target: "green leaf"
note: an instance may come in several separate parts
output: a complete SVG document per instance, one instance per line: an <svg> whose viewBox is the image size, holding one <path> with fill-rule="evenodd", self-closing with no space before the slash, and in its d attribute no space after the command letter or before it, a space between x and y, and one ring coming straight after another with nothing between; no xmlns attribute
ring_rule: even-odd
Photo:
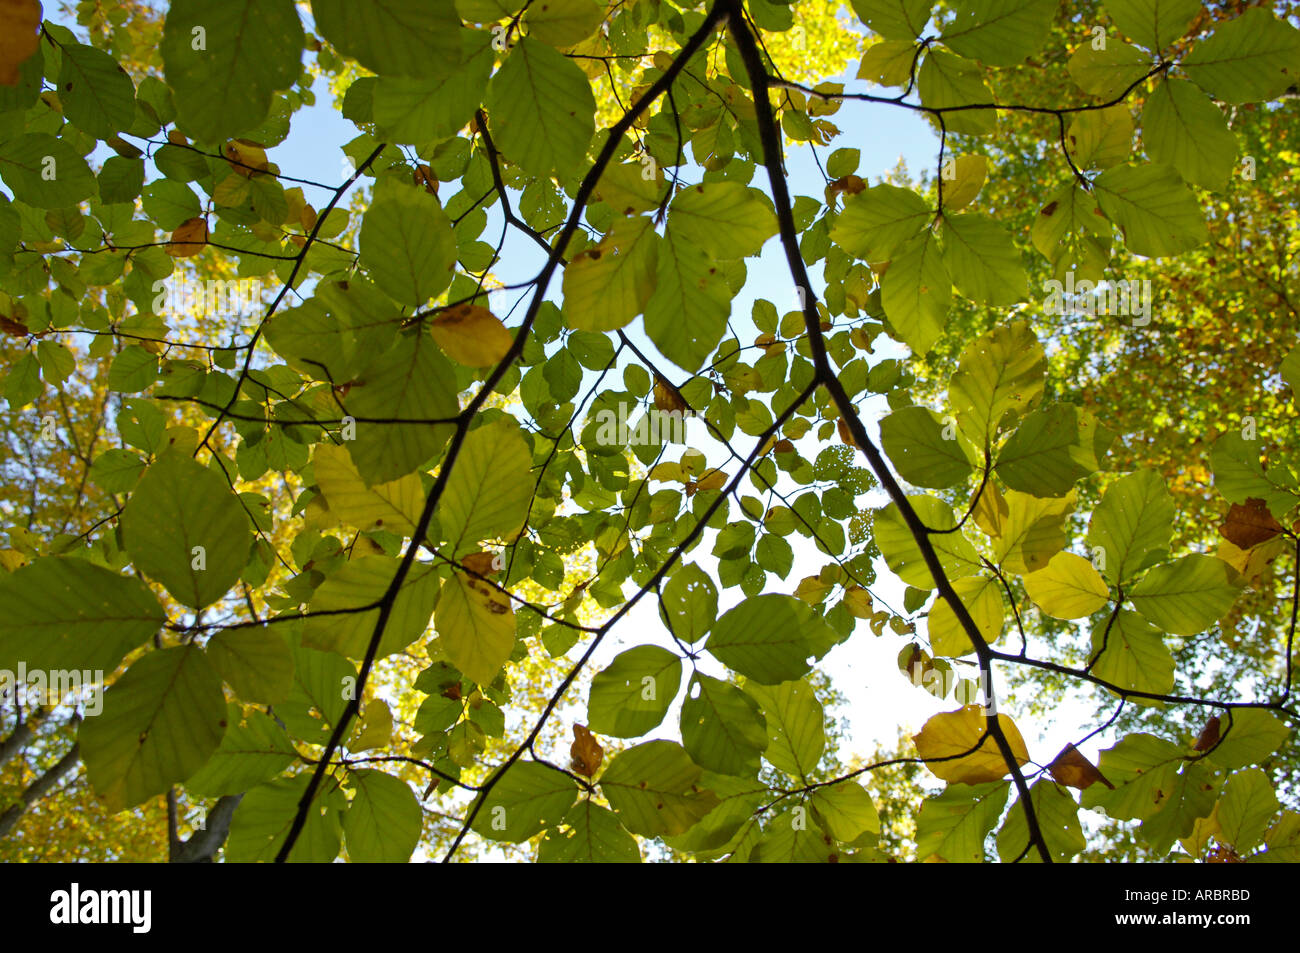
<svg viewBox="0 0 1300 953"><path fill-rule="evenodd" d="M1204 188L1218 190L1224 187L1238 155L1237 143L1221 110L1192 84L1182 80L1165 78L1148 96L1143 113L1143 139L1151 159L1172 165L1186 181Z"/></svg>
<svg viewBox="0 0 1300 953"><path fill-rule="evenodd" d="M38 209L58 209L73 206L95 195L97 182L87 163L68 141L43 133L28 133L0 142L0 176L12 191L14 198Z"/></svg>
<svg viewBox="0 0 1300 953"><path fill-rule="evenodd" d="M1160 631L1134 612L1124 609L1111 621L1110 617L1094 626L1092 637L1092 674L1123 689L1158 694L1168 694L1174 685L1174 662Z"/></svg>
<svg viewBox="0 0 1300 953"><path fill-rule="evenodd" d="M442 588L435 615L435 624L440 640L449 660L472 681L485 686L490 684L510 656L515 644L515 618L507 596L487 583L457 572Z"/></svg>
<svg viewBox="0 0 1300 953"><path fill-rule="evenodd" d="M461 24L456 8L450 0L427 2L420 0L377 0L361 5L349 0L312 0L312 11L317 30L340 51L381 76L441 77L449 75L459 67L461 60Z"/></svg>
<svg viewBox="0 0 1300 953"><path fill-rule="evenodd" d="M1103 578L1089 561L1072 553L1060 552L1053 557L1046 567L1023 577L1026 591L1035 604L1046 614L1059 619L1073 619L1087 617L1109 602L1109 590Z"/></svg>
<svg viewBox="0 0 1300 953"><path fill-rule="evenodd" d="M342 821L349 859L361 863L407 863L420 838L423 822L423 811L412 790L406 782L380 771L372 770L356 770L348 773L348 780L356 792Z"/></svg>
<svg viewBox="0 0 1300 953"><path fill-rule="evenodd" d="M913 190L886 184L881 184L845 198L844 209L839 213L831 230L831 239L852 256L873 262L888 261L933 217L933 211L925 200Z"/></svg>
<svg viewBox="0 0 1300 953"><path fill-rule="evenodd" d="M1228 564L1211 555L1193 554L1150 570L1128 593L1135 607L1149 620L1167 632L1179 635L1193 635L1203 631L1228 612L1241 590L1230 581Z"/></svg>
<svg viewBox="0 0 1300 953"><path fill-rule="evenodd" d="M133 393L145 390L155 383L158 373L158 362L157 357L144 348L136 345L130 345L123 348L114 359L109 369L108 380L108 389L125 393Z"/></svg>
<svg viewBox="0 0 1300 953"><path fill-rule="evenodd" d="M975 459L968 441L958 433L955 425L942 421L935 413L924 407L905 407L885 417L880 423L880 437L883 448L901 477L913 485L934 488L941 488L964 482L970 476Z"/></svg>
<svg viewBox="0 0 1300 953"><path fill-rule="evenodd" d="M1070 491L1078 480L1091 474L1096 468L1096 456L1092 441L1094 429L1073 404L1057 403L1028 414L998 453L996 471L1009 488L1037 496L1062 496Z"/></svg>
<svg viewBox="0 0 1300 953"><path fill-rule="evenodd" d="M14 572L0 574L0 617L5 620L0 632L0 669L13 672L22 661L31 669L113 671L126 654L158 632L167 618L156 598L140 580L113 572L81 559L69 557L43 557Z"/></svg>
<svg viewBox="0 0 1300 953"><path fill-rule="evenodd" d="M375 196L364 215L360 234L361 250L359 260L381 290L402 304L420 306L443 291L450 284L457 257L456 244L450 221L435 196L421 189L386 179L376 188Z"/></svg>
<svg viewBox="0 0 1300 953"><path fill-rule="evenodd" d="M486 539L511 537L518 532L526 519L537 479L532 474L532 454L518 426L509 419L496 419L471 431L463 444L439 506L438 515L444 534L451 542L452 551L458 554Z"/></svg>
<svg viewBox="0 0 1300 953"><path fill-rule="evenodd" d="M300 76L304 34L293 0L172 0L164 22L161 50L167 82L175 96L178 125L184 133L205 142L216 144L258 127L270 112L273 91L289 88Z"/></svg>
<svg viewBox="0 0 1300 953"><path fill-rule="evenodd" d="M910 40L919 36L930 18L931 0L852 0L852 6L855 12L874 32L887 39L896 40Z"/></svg>
<svg viewBox="0 0 1300 953"><path fill-rule="evenodd" d="M562 772L533 761L516 761L506 771L484 799L472 827L480 835L493 840L520 843L533 837L545 827L554 827L561 822L578 795L578 788L570 778Z"/></svg>
<svg viewBox="0 0 1300 953"><path fill-rule="evenodd" d="M108 810L116 812L139 804L196 774L218 747L226 729L226 705L220 681L199 646L191 645L154 651L137 660L105 693L101 715L81 721L78 737L89 780Z"/></svg>
<svg viewBox="0 0 1300 953"><path fill-rule="evenodd" d="M1215 486L1229 503L1244 503L1251 498L1263 499L1275 517L1281 518L1300 501L1300 493L1294 477L1282 466L1276 464L1266 472L1260 462L1260 451L1255 441L1244 439L1239 432L1229 432L1219 438L1211 450L1211 464L1215 478Z"/></svg>
<svg viewBox="0 0 1300 953"><path fill-rule="evenodd" d="M756 255L767 240L778 232L777 220L769 199L758 190L733 181L704 182L678 192L669 206L668 228L720 259L733 259Z"/></svg>
<svg viewBox="0 0 1300 953"><path fill-rule="evenodd" d="M524 17L529 35L558 48L571 47L585 39L597 30L603 22L606 12L604 6L592 0L549 0L545 4L528 7Z"/></svg>
<svg viewBox="0 0 1300 953"><path fill-rule="evenodd" d="M613 812L592 802L591 798L584 798L565 815L560 825L550 827L538 848L537 862L542 863L637 863L641 861L640 850L635 838L628 834Z"/></svg>
<svg viewBox="0 0 1300 953"><path fill-rule="evenodd" d="M718 805L720 799L711 791L698 788L702 769L691 761L685 750L673 741L650 741L622 751L617 755L601 777L600 788L626 828L633 833L644 836L677 835L685 832Z"/></svg>
<svg viewBox="0 0 1300 953"><path fill-rule="evenodd" d="M1028 292L1027 278L1020 254L1006 229L989 217L979 213L964 213L944 218L943 237L943 260L952 281L959 292L977 302L992 305L1008 305L1023 301Z"/></svg>
<svg viewBox="0 0 1300 953"><path fill-rule="evenodd" d="M1267 101L1278 96L1295 83L1296 60L1300 55L1300 30L1261 7L1250 7L1237 17L1217 24L1209 37L1199 42L1179 65L1192 81L1216 98L1231 103Z"/></svg>
<svg viewBox="0 0 1300 953"><path fill-rule="evenodd" d="M576 255L565 269L563 286L566 320L571 328L589 331L612 331L627 325L643 310L655 288L660 241L648 216L636 216L616 220L610 231L599 244Z"/></svg>
<svg viewBox="0 0 1300 953"><path fill-rule="evenodd" d="M459 412L455 371L428 334L403 334L390 349L372 362L359 376L344 401L347 415L355 417L355 438L346 442L355 467L368 485L396 480L430 461L446 443L454 429L453 423L430 423L431 419L451 421Z"/></svg>
<svg viewBox="0 0 1300 953"><path fill-rule="evenodd" d="M657 646L643 645L622 652L604 669L592 679L588 705L588 728L598 734L623 738L636 737L644 734L660 724L677 694L681 676L681 659L673 653Z"/></svg>
<svg viewBox="0 0 1300 953"><path fill-rule="evenodd" d="M1108 37L1103 48L1097 49L1092 42L1086 43L1077 48L1067 63L1067 69L1074 82L1085 92L1109 102L1117 99L1149 72L1151 65L1151 56L1126 43Z"/></svg>
<svg viewBox="0 0 1300 953"><path fill-rule="evenodd" d="M107 139L117 132L130 129L135 116L135 92L131 79L112 57L100 49L82 44L63 45L58 88L66 119L85 132L99 139Z"/></svg>
<svg viewBox="0 0 1300 953"><path fill-rule="evenodd" d="M239 706L232 704L226 707L228 727L217 749L203 766L184 783L188 791L201 797L216 797L241 794L279 775L297 759L297 752L284 730L267 714L251 709L242 715Z"/></svg>
<svg viewBox="0 0 1300 953"><path fill-rule="evenodd" d="M940 336L946 324L951 298L951 281L943 261L938 241L932 232L926 230L914 237L902 247L892 259L881 281L882 306L898 336L918 356L927 352Z"/></svg>
<svg viewBox="0 0 1300 953"><path fill-rule="evenodd" d="M995 102L995 97L983 79L983 71L977 63L932 47L926 53L918 73L918 85L922 104L929 108L951 110L943 114L946 128L949 133L980 135L993 132L996 127L996 111L992 109L955 108Z"/></svg>
<svg viewBox="0 0 1300 953"><path fill-rule="evenodd" d="M1218 819L1221 836L1241 856L1262 843L1272 817L1280 806L1268 775L1258 767L1239 771L1227 779L1218 807Z"/></svg>
<svg viewBox="0 0 1300 953"><path fill-rule="evenodd" d="M249 556L250 526L247 514L224 476L177 451L165 452L144 474L126 505L121 520L124 545L137 569L166 587L173 597L188 607L199 610L219 600L238 579Z"/></svg>
<svg viewBox="0 0 1300 953"><path fill-rule="evenodd" d="M979 451L989 448L1003 418L1009 414L1019 416L1042 395L1046 363L1045 354L1027 322L1015 322L1009 325L997 327L969 345L963 352L949 385L949 401L957 417L959 427Z"/></svg>
<svg viewBox="0 0 1300 953"><path fill-rule="evenodd" d="M348 561L328 576L311 597L310 612L327 614L306 620L303 630L303 645L323 651L335 652L348 658L361 659L365 657L380 615L378 607L361 611L361 607L378 604L390 587L400 565L400 559L379 555L367 555ZM430 563L415 563L410 568L394 601L375 658L382 658L407 647L424 633L439 597L438 574Z"/></svg>
<svg viewBox="0 0 1300 953"><path fill-rule="evenodd" d="M443 140L453 136L470 121L486 90L493 63L490 33L461 31L463 65L446 75L434 76L381 75L375 83L373 97L373 121L398 142L421 143Z"/></svg>
<svg viewBox="0 0 1300 953"><path fill-rule="evenodd" d="M955 5L956 14L941 35L942 42L955 52L994 66L1016 66L1041 47L1056 9L1051 0L959 0Z"/></svg>
<svg viewBox="0 0 1300 953"><path fill-rule="evenodd" d="M1109 262L1112 231L1110 224L1101 213L1094 197L1074 182L1069 182L1054 192L1035 218L1031 231L1031 239L1035 248L1051 262L1053 279L1063 282L1067 273L1072 271L1079 280L1100 281L1104 276L1104 271Z"/></svg>
<svg viewBox="0 0 1300 953"><path fill-rule="evenodd" d="M1097 768L1115 786L1112 790L1095 783L1081 793L1081 806L1089 809L1102 808L1109 816L1118 820L1146 819L1159 809L1173 785L1183 752L1177 745L1147 733L1138 732L1127 735L1114 746L1101 752Z"/></svg>
<svg viewBox="0 0 1300 953"><path fill-rule="evenodd" d="M809 671L808 657L813 654L813 644L824 636L825 623L805 604L790 596L775 594L764 594L744 601L725 613L714 625L706 646L707 650L730 669L758 682L772 685L798 678Z"/></svg>
<svg viewBox="0 0 1300 953"><path fill-rule="evenodd" d="M998 581L990 576L968 576L953 581L953 589L970 614L985 642L992 644L1001 636L1005 620L1005 605ZM927 618L927 630L934 655L940 657L959 657L975 650L968 634L945 599L936 598Z"/></svg>
<svg viewBox="0 0 1300 953"><path fill-rule="evenodd" d="M917 823L917 856L923 860L934 856L955 863L981 862L984 858L984 842L1000 817L1010 786L1010 782L996 781L977 785L951 783L941 792L922 801Z"/></svg>
<svg viewBox="0 0 1300 953"><path fill-rule="evenodd" d="M1133 118L1128 106L1121 104L1116 106L1082 112L1076 115L1068 128L1067 141L1075 164L1081 168L1109 168L1129 158L1133 150ZM1110 238L1109 228L1098 229L1105 237ZM1097 204L1089 196L1087 201L1095 209ZM1100 218L1099 213L1091 213ZM1098 224L1104 226L1104 220Z"/></svg>
<svg viewBox="0 0 1300 953"><path fill-rule="evenodd" d="M215 634L206 645L209 660L213 667L232 687L240 697L246 701L272 705L285 700L291 692L293 684L293 657L289 645L273 626L232 629Z"/></svg>
<svg viewBox="0 0 1300 953"><path fill-rule="evenodd" d="M745 690L757 701L765 716L769 741L763 755L774 767L792 777L807 781L821 758L826 742L823 707L809 684L804 681L789 681L768 688L751 684Z"/></svg>
<svg viewBox="0 0 1300 953"><path fill-rule="evenodd" d="M1199 246L1207 240L1208 234L1200 207L1194 195L1169 166L1158 163L1140 165L1122 164L1104 172L1094 181L1094 192L1102 210L1120 229L1127 247L1136 254L1152 257L1175 255Z"/></svg>
<svg viewBox="0 0 1300 953"><path fill-rule="evenodd" d="M680 728L683 745L693 761L705 768L723 774L750 777L757 775L761 755L768 745L767 725L758 705L749 694L726 682L696 673L681 708Z"/></svg>
<svg viewBox="0 0 1300 953"><path fill-rule="evenodd" d="M717 588L710 576L695 563L689 563L682 566L671 576L663 588L660 611L665 624L678 639L693 644L704 636L717 618L718 598Z"/></svg>
<svg viewBox="0 0 1300 953"><path fill-rule="evenodd" d="M513 48L489 84L487 102L490 125L498 147L506 157L534 175L546 176L554 172L563 177L572 173L584 158L595 130L594 120L595 102L587 76L578 65L539 40L524 36Z"/></svg>
<svg viewBox="0 0 1300 953"><path fill-rule="evenodd" d="M276 715L296 738L315 744L325 744L332 730L338 723L355 691L358 670L339 654L298 647L293 650L294 672L294 686L287 701L275 706Z"/></svg>
<svg viewBox="0 0 1300 953"><path fill-rule="evenodd" d="M847 781L815 789L810 803L821 819L822 825L834 839L843 843L851 842L868 833L880 834L880 820L872 798L862 785L854 781Z"/></svg>
<svg viewBox="0 0 1300 953"><path fill-rule="evenodd" d="M1155 470L1138 470L1118 480L1109 486L1091 516L1086 542L1093 551L1093 561L1111 584L1123 582L1135 573L1168 556L1174 513L1173 501L1166 488L1163 477Z"/></svg>
<svg viewBox="0 0 1300 953"><path fill-rule="evenodd" d="M1290 735L1290 727L1270 711L1254 708L1229 709L1222 717L1220 741L1206 756L1209 761L1219 766L1230 770L1244 767L1264 761L1281 748Z"/></svg>
<svg viewBox="0 0 1300 953"><path fill-rule="evenodd" d="M1200 765L1192 763L1184 766L1175 779L1172 790L1168 791L1161 807L1143 822L1141 829L1142 836L1161 854L1167 852L1176 840L1192 834L1198 820L1207 816L1213 811L1218 784L1212 774Z"/></svg>
<svg viewBox="0 0 1300 953"><path fill-rule="evenodd" d="M235 812L224 851L227 863L272 862L286 839L309 781L309 774L302 774L295 777L277 780L254 788L246 793ZM341 844L340 797L317 792L315 805L307 812L304 826L288 856L288 861L295 863L330 863L337 855Z"/></svg>
<svg viewBox="0 0 1300 953"><path fill-rule="evenodd" d="M1066 862L1084 849L1086 843L1078 817L1078 805L1068 791L1045 778L1036 782L1030 789L1029 793L1043 841L1055 862ZM1030 862L1038 862L1042 859L1036 847L1030 847L1028 823L1023 806L1018 798L1008 812L1007 818L997 836L997 851L1002 862L1012 862L1021 857Z"/></svg>
<svg viewBox="0 0 1300 953"><path fill-rule="evenodd" d="M1105 7L1112 20L1127 36L1147 49L1157 52L1161 51L1185 34L1192 21L1202 9L1200 0L1106 0Z"/></svg>
<svg viewBox="0 0 1300 953"><path fill-rule="evenodd" d="M355 468L347 451L338 445L323 442L316 444L311 464L317 483L331 514L343 522L362 530L381 529L407 536L412 535L425 504L425 490L418 474L409 474L397 480L368 487Z"/></svg>
<svg viewBox="0 0 1300 953"><path fill-rule="evenodd" d="M662 353L680 367L691 372L697 371L723 338L732 294L714 256L675 230L669 230L666 241L658 243L657 268L654 289L644 306L645 333Z"/></svg>
<svg viewBox="0 0 1300 953"><path fill-rule="evenodd" d="M977 573L980 567L978 555L971 544L961 532L943 532L956 528L956 516L948 504L933 497L912 494L908 499L920 520L931 531L929 539L949 580ZM896 504L892 503L875 512L874 533L876 542L890 569L906 583L920 589L933 589L935 583L921 551Z"/></svg>
<svg viewBox="0 0 1300 953"><path fill-rule="evenodd" d="M266 340L286 362L309 377L338 384L353 380L376 355L388 350L394 342L401 317L400 309L361 275L354 275L346 281L321 281L316 285L313 295L300 306L278 313L266 324Z"/></svg>

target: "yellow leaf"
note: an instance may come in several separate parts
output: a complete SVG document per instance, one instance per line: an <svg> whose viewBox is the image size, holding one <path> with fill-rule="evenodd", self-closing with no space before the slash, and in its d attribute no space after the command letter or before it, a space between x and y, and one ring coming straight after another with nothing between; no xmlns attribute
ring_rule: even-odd
<svg viewBox="0 0 1300 953"><path fill-rule="evenodd" d="M846 608L855 618L864 619L872 618L873 610L873 603L870 593L864 588L860 586L854 586L846 590L843 601Z"/></svg>
<svg viewBox="0 0 1300 953"><path fill-rule="evenodd" d="M971 576L954 580L952 586L987 643L994 643L1001 634L1004 625L1005 607L999 583L991 577ZM946 600L938 598L926 619L932 650L936 657L959 657L974 651L974 646Z"/></svg>
<svg viewBox="0 0 1300 953"><path fill-rule="evenodd" d="M387 703L380 699L373 699L365 704L361 723L355 737L348 747L353 751L360 751L382 747L390 743L392 734L393 722L391 711Z"/></svg>
<svg viewBox="0 0 1300 953"><path fill-rule="evenodd" d="M207 241L208 235L207 223L205 218L199 216L185 221L174 230L169 241L165 247L166 253L175 258L191 257L200 253Z"/></svg>
<svg viewBox="0 0 1300 953"><path fill-rule="evenodd" d="M419 474L409 474L397 480L368 487L356 469L347 450L331 444L318 444L313 459L316 480L332 514L345 523L363 531L380 528L406 535L413 533L424 505L425 496Z"/></svg>
<svg viewBox="0 0 1300 953"><path fill-rule="evenodd" d="M1061 552L1053 556L1046 568L1025 576L1023 580L1029 596L1044 613L1057 619L1073 619L1086 617L1109 602L1109 592L1106 582L1089 560L1072 553Z"/></svg>
<svg viewBox="0 0 1300 953"><path fill-rule="evenodd" d="M964 155L945 161L941 171L943 190L943 208L950 210L958 210L968 205L979 193L987 177L987 161L983 155Z"/></svg>
<svg viewBox="0 0 1300 953"><path fill-rule="evenodd" d="M443 588L435 611L435 627L448 658L467 678L480 685L489 685L509 658L515 643L515 619L508 596L485 582L455 571Z"/></svg>
<svg viewBox="0 0 1300 953"><path fill-rule="evenodd" d="M997 561L1002 568L1018 574L1033 573L1045 567L1053 555L1063 549L1067 541L1064 525L1066 517L1073 511L1077 495L1073 489L1064 498L1044 499L1014 490L1006 492L1007 516L1001 526L1001 532L993 547Z"/></svg>
<svg viewBox="0 0 1300 953"><path fill-rule="evenodd" d="M928 760L927 768L939 778L954 783L976 784L999 780L1008 774L1008 766L994 738L987 733L988 721L982 706L971 704L952 712L941 713L931 717L913 740L921 757ZM1023 765L1030 760L1023 738L1009 717L998 713L997 721L1006 737L1017 763Z"/></svg>
<svg viewBox="0 0 1300 953"><path fill-rule="evenodd" d="M36 0L0 0L0 85L15 86L20 82L20 66L38 50L42 17L42 5Z"/></svg>
<svg viewBox="0 0 1300 953"><path fill-rule="evenodd" d="M265 172L269 165L265 150L260 146L246 140L232 140L223 146L222 153L235 173L246 178L251 178Z"/></svg>
<svg viewBox="0 0 1300 953"><path fill-rule="evenodd" d="M513 336L503 323L486 308L470 304L462 304L442 311L431 322L431 335L447 355L466 367L477 368L495 365L507 354L513 342Z"/></svg>

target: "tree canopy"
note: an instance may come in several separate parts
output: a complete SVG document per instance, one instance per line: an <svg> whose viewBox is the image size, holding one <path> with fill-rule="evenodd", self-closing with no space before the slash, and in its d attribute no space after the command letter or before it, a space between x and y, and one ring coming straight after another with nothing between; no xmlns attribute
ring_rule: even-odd
<svg viewBox="0 0 1300 953"><path fill-rule="evenodd" d="M1300 13L1293 5L1183 0L705 0L120 0L51 11L34 0L0 2L0 361L6 426L0 452L0 858L56 860L730 862L1300 861L1295 635L1300 601L1300 355L1296 252ZM862 146L895 113L918 121L922 167L870 168ZM874 695L926 701L924 719L888 718L862 746L844 662ZM331 136L327 179L303 133Z"/></svg>

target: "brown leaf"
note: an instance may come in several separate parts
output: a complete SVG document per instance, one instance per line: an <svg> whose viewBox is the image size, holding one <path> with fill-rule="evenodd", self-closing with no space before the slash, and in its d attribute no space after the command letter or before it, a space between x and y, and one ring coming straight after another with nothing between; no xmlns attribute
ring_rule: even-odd
<svg viewBox="0 0 1300 953"><path fill-rule="evenodd" d="M264 147L247 140L232 140L223 146L222 153L235 173L246 178L251 178L268 171L269 164Z"/></svg>
<svg viewBox="0 0 1300 953"><path fill-rule="evenodd" d="M1235 545L1242 549L1247 549L1271 539L1283 532L1283 527L1273 516L1263 500L1249 497L1244 504L1233 504L1219 528L1220 534Z"/></svg>
<svg viewBox="0 0 1300 953"><path fill-rule="evenodd" d="M1082 790L1099 781L1112 790L1115 786L1105 778L1096 766L1083 756L1073 744L1067 744L1048 767L1050 773L1058 783Z"/></svg>
<svg viewBox="0 0 1300 953"><path fill-rule="evenodd" d="M1221 725L1220 718L1216 715L1209 719L1198 737L1193 749L1200 752L1208 751L1217 745L1221 736Z"/></svg>
<svg viewBox="0 0 1300 953"><path fill-rule="evenodd" d="M0 85L15 86L20 82L20 66L38 50L41 32L42 6L37 0L0 0Z"/></svg>
<svg viewBox="0 0 1300 953"><path fill-rule="evenodd" d="M570 750L573 770L590 779L599 768L603 760L603 749L585 725L575 723L572 727L574 738Z"/></svg>
<svg viewBox="0 0 1300 953"><path fill-rule="evenodd" d="M461 561L465 568L480 576L488 577L494 575L498 570L498 555L490 552L475 552L463 556Z"/></svg>
<svg viewBox="0 0 1300 953"><path fill-rule="evenodd" d="M208 232L206 219L200 216L185 221L173 231L171 238L165 249L167 254L175 258L191 257L200 253L207 240Z"/></svg>
<svg viewBox="0 0 1300 953"><path fill-rule="evenodd" d="M655 406L658 410L668 412L686 412L689 407L676 388L661 378L656 376L653 389Z"/></svg>

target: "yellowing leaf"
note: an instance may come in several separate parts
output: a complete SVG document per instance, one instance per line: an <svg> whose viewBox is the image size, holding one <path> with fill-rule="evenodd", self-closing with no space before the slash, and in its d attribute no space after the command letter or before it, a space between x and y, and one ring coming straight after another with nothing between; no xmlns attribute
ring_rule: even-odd
<svg viewBox="0 0 1300 953"><path fill-rule="evenodd" d="M185 221L173 231L170 240L164 248L168 255L175 258L191 257L200 253L207 241L208 231L206 219L200 216Z"/></svg>
<svg viewBox="0 0 1300 953"><path fill-rule="evenodd" d="M442 311L431 321L431 332L434 339L447 355L464 366L474 368L492 366L503 359L513 343L513 336L500 320L486 308L466 303Z"/></svg>
<svg viewBox="0 0 1300 953"><path fill-rule="evenodd" d="M387 703L380 699L373 699L365 704L360 725L355 736L348 746L351 751L360 751L383 747L389 744L391 740L393 725L392 713Z"/></svg>
<svg viewBox="0 0 1300 953"><path fill-rule="evenodd" d="M986 576L971 576L953 580L953 588L968 611L985 641L991 643L997 640L1003 630L1005 607L1000 587L996 579ZM933 651L936 656L958 657L975 651L970 639L946 600L938 598L929 613L927 626Z"/></svg>
<svg viewBox="0 0 1300 953"><path fill-rule="evenodd" d="M412 534L424 504L423 486L418 474L409 474L395 481L367 486L353 464L348 451L336 445L324 443L317 445L313 462L317 482L332 513L345 523L362 530L384 529L404 535Z"/></svg>
<svg viewBox="0 0 1300 953"><path fill-rule="evenodd" d="M1008 766L994 738L988 732L988 720L981 705L968 705L955 711L938 714L930 718L913 740L921 757L927 760L927 767L939 778L954 783L976 784L1002 779L1008 772ZM1009 716L997 714L997 721L1006 737L1016 762L1022 766L1030 760L1023 738Z"/></svg>
<svg viewBox="0 0 1300 953"><path fill-rule="evenodd" d="M443 587L434 616L435 628L450 661L471 680L481 685L489 685L511 655L515 642L515 618L508 597L488 583L457 572Z"/></svg>
<svg viewBox="0 0 1300 953"><path fill-rule="evenodd" d="M1115 788L1088 759L1080 753L1073 744L1067 744L1048 767L1053 778L1061 784L1082 790L1099 781L1109 788Z"/></svg>
<svg viewBox="0 0 1300 953"><path fill-rule="evenodd" d="M0 0L0 85L15 86L19 83L19 66L38 51L42 16L42 5L36 0Z"/></svg>
<svg viewBox="0 0 1300 953"><path fill-rule="evenodd" d="M1024 585L1030 597L1046 614L1059 619L1072 619L1085 617L1101 608L1109 599L1109 590L1104 580L1091 562L1073 553L1061 552L1056 554L1045 568L1024 577Z"/></svg>
<svg viewBox="0 0 1300 953"><path fill-rule="evenodd" d="M967 206L979 193L987 177L987 159L981 155L963 155L947 161L941 171L943 190L943 208L950 210L958 210Z"/></svg>

